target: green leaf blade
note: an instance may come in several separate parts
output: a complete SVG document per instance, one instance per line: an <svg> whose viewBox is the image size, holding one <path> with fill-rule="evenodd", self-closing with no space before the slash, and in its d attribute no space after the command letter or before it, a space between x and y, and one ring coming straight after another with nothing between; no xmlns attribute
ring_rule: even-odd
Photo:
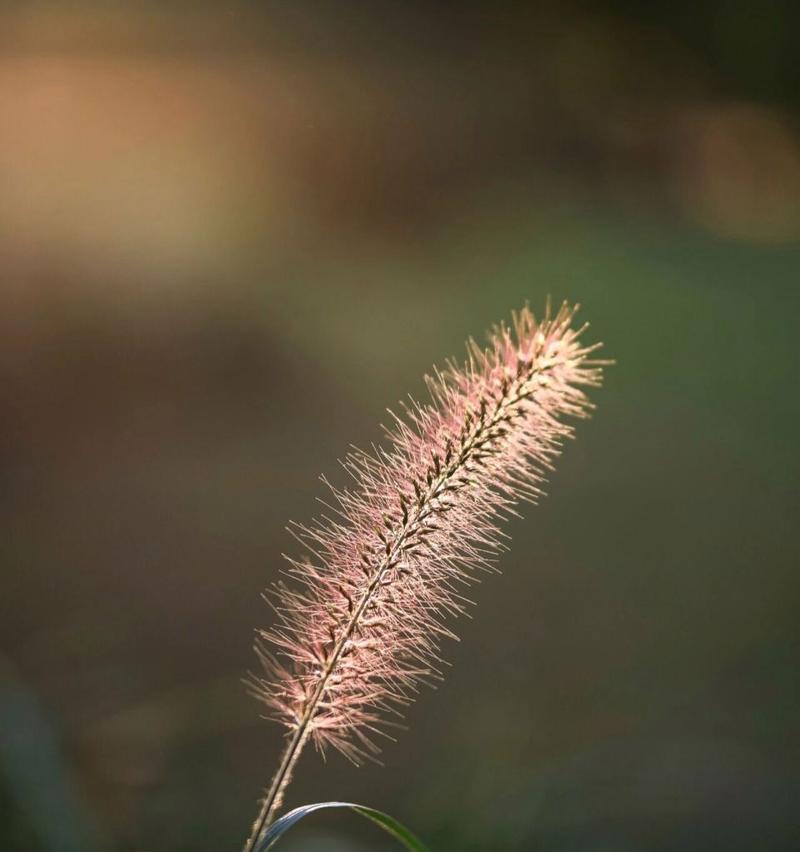
<svg viewBox="0 0 800 852"><path fill-rule="evenodd" d="M402 843L408 852L427 852L426 848L418 838L408 829L388 814L372 808L352 803L332 801L301 806L291 811L280 818L270 825L260 838L256 848L256 852L267 852L286 831L302 819L318 810L334 808L347 808L376 824L397 840Z"/></svg>

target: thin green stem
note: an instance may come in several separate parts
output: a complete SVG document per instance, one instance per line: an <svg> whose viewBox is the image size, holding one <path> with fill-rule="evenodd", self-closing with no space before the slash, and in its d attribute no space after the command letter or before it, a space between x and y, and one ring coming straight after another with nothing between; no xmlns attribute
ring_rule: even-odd
<svg viewBox="0 0 800 852"><path fill-rule="evenodd" d="M308 722L302 728L298 727L288 741L280 762L279 767L270 786L269 791L262 802L259 813L254 823L249 837L244 847L244 852L254 852L257 844L265 829L272 821L277 810L282 802L283 792L291 779L294 767L299 757L308 735Z"/></svg>

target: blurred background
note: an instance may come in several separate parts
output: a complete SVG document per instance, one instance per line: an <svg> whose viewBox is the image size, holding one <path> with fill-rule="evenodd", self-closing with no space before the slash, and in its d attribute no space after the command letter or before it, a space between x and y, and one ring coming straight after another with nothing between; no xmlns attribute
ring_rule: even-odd
<svg viewBox="0 0 800 852"><path fill-rule="evenodd" d="M320 472L340 481L336 457L379 438L385 407L423 389L422 374L525 301L574 299L618 365L609 371L594 420L580 425L540 506L515 523L503 574L475 589L475 620L461 623L449 679L410 710L408 732L385 750L386 767L351 768L341 757L303 756L287 805L337 798L383 807L409 824L436 850L576 852L800 849L800 744L797 325L800 314L800 63L797 56L798 5L790 0L679 2L403 3L6 2L0 9L0 359L2 550L0 585L0 848L14 852L239 850L282 743L240 681L255 666L252 631L272 617L259 597L294 546L283 525L315 514ZM395 849L351 814L322 814L295 829L281 848L310 852Z"/></svg>

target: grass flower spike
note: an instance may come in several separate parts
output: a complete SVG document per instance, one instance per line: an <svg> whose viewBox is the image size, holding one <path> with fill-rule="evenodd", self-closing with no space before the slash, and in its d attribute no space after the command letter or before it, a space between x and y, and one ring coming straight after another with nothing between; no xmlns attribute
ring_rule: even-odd
<svg viewBox="0 0 800 852"><path fill-rule="evenodd" d="M421 683L440 678L440 643L453 635L447 623L470 605L463 592L481 570L494 570L495 557L504 547L500 523L520 499L535 500L564 439L573 433L565 418L585 416L590 406L582 387L600 385L602 363L590 357L598 345L584 345L573 321L576 310L566 305L538 321L527 307L513 317L512 325L493 328L487 349L470 340L465 364L451 362L428 378L430 402L405 405L400 416L393 414L386 447L349 453L343 464L352 479L346 489L331 487L327 513L312 525L291 527L306 549L306 559L289 559L288 579L273 590L277 624L262 633L258 648L266 672L254 684L270 715L288 728L288 743L245 850L253 849L263 829L273 819L300 752L310 739L322 751L332 746L356 763L379 753L377 741L416 694Z"/></svg>

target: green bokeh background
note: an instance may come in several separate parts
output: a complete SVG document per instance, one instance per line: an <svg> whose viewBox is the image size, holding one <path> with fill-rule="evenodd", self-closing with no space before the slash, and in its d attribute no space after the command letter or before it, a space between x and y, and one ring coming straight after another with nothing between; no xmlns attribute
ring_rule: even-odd
<svg viewBox="0 0 800 852"><path fill-rule="evenodd" d="M447 682L421 697L382 766L355 769L338 757L303 756L287 805L334 798L362 802L397 815L436 850L578 851L798 849L798 596L797 322L800 317L800 153L791 4L772 3L755 17L744 3L701 4L697 12L646 13L635 4L450 5L229 6L8 5L0 14L6 25L0 67L0 175L11 189L0 204L4 522L0 638L0 847L16 851L238 849L279 751L281 736L243 689L254 628L271 619L258 594L278 575L281 552L293 546L284 524L314 515L321 473L337 478L336 457L379 438L384 411L407 393L423 394L422 374L527 300L535 310L548 298L574 300L613 359L594 419L579 425L541 504L510 524L513 545L497 576L476 587L474 619L460 624ZM317 815L284 844L287 851L392 849L351 815Z"/></svg>

